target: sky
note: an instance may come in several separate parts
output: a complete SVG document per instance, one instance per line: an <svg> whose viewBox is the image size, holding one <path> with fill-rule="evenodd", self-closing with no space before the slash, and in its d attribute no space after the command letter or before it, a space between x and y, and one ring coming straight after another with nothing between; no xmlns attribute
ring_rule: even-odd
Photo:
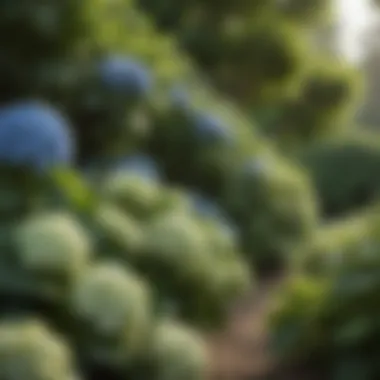
<svg viewBox="0 0 380 380"><path fill-rule="evenodd" d="M375 13L370 5L370 0L336 0L340 23L340 41L342 52L350 59L355 60L360 59L360 35L368 26L375 17Z"/></svg>

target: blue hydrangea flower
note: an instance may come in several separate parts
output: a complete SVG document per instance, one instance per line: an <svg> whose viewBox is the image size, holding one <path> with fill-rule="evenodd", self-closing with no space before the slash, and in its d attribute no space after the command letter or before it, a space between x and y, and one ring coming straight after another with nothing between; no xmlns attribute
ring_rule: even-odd
<svg viewBox="0 0 380 380"><path fill-rule="evenodd" d="M0 108L0 162L18 166L27 166L39 170L44 170L58 165L67 164L73 159L74 151L74 142L70 130L69 124L59 112L48 106L37 102L32 101L14 104L6 107Z"/></svg>
<svg viewBox="0 0 380 380"><path fill-rule="evenodd" d="M161 178L161 173L159 168L156 162L150 157L146 155L140 155L133 155L125 157L121 160L115 165L115 170L129 171L130 172L136 174L145 178L151 179L158 182Z"/></svg>
<svg viewBox="0 0 380 380"><path fill-rule="evenodd" d="M150 74L146 67L145 67L139 62L128 57L120 56L112 56L107 58L106 58L100 63L99 72L102 83L111 90L127 96L133 96L137 97L144 96L150 91L152 84L152 79Z"/></svg>
<svg viewBox="0 0 380 380"><path fill-rule="evenodd" d="M223 142L227 143L231 142L233 138L232 133L230 129L226 127L222 120L212 115L204 114L196 115L194 122L194 127L196 135L202 142L208 143L213 144L211 143Z"/></svg>

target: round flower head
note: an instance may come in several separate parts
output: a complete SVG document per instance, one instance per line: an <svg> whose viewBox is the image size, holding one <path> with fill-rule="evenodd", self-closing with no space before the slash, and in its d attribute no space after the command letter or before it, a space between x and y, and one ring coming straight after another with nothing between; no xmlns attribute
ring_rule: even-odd
<svg viewBox="0 0 380 380"><path fill-rule="evenodd" d="M160 216L147 225L145 232L145 241L144 250L150 258L161 263L169 264L170 268L175 268L175 272L179 273L188 272L198 273L205 264L207 257L206 253L208 248L207 241L200 227L194 220L179 212L170 212L166 215Z"/></svg>
<svg viewBox="0 0 380 380"><path fill-rule="evenodd" d="M179 379L194 380L205 380L207 365L207 355L204 342L196 333L174 322L166 321L159 324L153 336L151 348L151 355L157 371L157 380L175 380Z"/></svg>
<svg viewBox="0 0 380 380"><path fill-rule="evenodd" d="M17 166L30 167L37 170L46 170L58 165L67 164L72 160L74 151L74 145L69 126L66 120L56 111L50 107L37 102L23 102L0 108L0 162Z"/></svg>
<svg viewBox="0 0 380 380"><path fill-rule="evenodd" d="M115 343L115 347L120 354L127 354L135 351L146 338L146 333L150 323L151 303L149 291L144 282L135 274L118 264L108 263L101 263L89 268L79 279L73 290L70 300L71 309L79 327L78 333L83 329L89 332L94 344L98 343L101 347L105 343L104 349L111 340Z"/></svg>
<svg viewBox="0 0 380 380"><path fill-rule="evenodd" d="M150 89L152 82L150 74L146 68L139 62L128 57L120 56L112 56L106 58L100 63L99 72L102 84L111 90L128 96L138 97L145 96Z"/></svg>
<svg viewBox="0 0 380 380"><path fill-rule="evenodd" d="M161 189L158 183L130 172L116 171L109 176L104 184L104 193L106 197L115 202L124 210L128 212L137 218L143 218L153 213L156 209L161 199Z"/></svg>
<svg viewBox="0 0 380 380"><path fill-rule="evenodd" d="M16 228L15 237L19 261L22 268L37 275L46 274L54 275L62 278L71 279L78 275L86 266L91 255L91 243L86 231L82 228L81 224L69 215L61 213L48 213L43 215L34 216L24 221Z"/></svg>
<svg viewBox="0 0 380 380"><path fill-rule="evenodd" d="M19 321L3 322L0 326L0 377L3 379L15 380L19 379L40 380L50 380L53 373L57 380L68 380L76 378L73 368L73 358L70 351L64 342L44 325L38 321Z"/></svg>

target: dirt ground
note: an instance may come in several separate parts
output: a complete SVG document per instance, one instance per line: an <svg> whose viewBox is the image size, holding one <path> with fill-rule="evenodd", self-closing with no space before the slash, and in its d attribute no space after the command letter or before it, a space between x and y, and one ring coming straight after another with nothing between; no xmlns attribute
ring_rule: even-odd
<svg viewBox="0 0 380 380"><path fill-rule="evenodd" d="M281 371L276 370L276 366L274 360L271 356L268 346L267 325L266 327L267 314L270 309L271 295L284 282L282 277L263 281L256 291L239 305L231 314L230 321L226 329L208 339L210 350L211 360L209 380L311 380L310 378L299 374L286 374Z"/></svg>

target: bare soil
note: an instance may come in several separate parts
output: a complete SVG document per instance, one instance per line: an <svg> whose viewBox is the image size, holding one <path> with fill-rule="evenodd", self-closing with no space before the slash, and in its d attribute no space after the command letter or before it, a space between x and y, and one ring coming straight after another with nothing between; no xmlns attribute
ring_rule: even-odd
<svg viewBox="0 0 380 380"><path fill-rule="evenodd" d="M208 338L211 359L209 380L313 380L308 376L292 373L288 374L281 371L276 368L276 364L268 346L268 336L267 315L270 310L271 306L272 295L285 279L281 276L263 281L255 292L244 300L233 310L226 328L222 331Z"/></svg>

